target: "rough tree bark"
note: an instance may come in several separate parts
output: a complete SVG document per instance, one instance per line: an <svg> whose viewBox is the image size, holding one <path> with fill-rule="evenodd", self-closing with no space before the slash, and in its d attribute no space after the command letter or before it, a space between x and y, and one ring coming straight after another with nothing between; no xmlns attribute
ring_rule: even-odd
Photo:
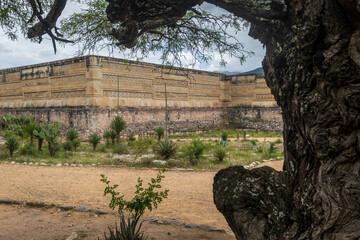
<svg viewBox="0 0 360 240"><path fill-rule="evenodd" d="M241 167L233 167L219 171L215 178L214 187L214 200L217 207L223 214L238 239L360 239L360 127L360 0L207 0L251 22L250 35L265 44L267 51L263 64L267 83L283 111L285 156L284 171L278 172L270 168L247 170ZM139 35L156 27L170 25L184 15L186 11L203 0L108 0L109 4L107 12L110 21L124 23L121 31L114 29L113 35L119 39L119 43L131 46Z"/></svg>

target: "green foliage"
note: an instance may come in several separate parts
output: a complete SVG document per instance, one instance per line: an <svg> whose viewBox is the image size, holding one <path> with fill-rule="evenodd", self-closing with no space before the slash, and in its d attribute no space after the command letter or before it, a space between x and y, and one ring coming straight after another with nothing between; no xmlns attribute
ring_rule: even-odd
<svg viewBox="0 0 360 240"><path fill-rule="evenodd" d="M96 133L93 134L89 136L89 141L93 146L93 150L95 151L98 144L98 142L99 144L101 139L100 136Z"/></svg>
<svg viewBox="0 0 360 240"><path fill-rule="evenodd" d="M41 151L42 149L43 142L45 139L45 130L44 132L45 126L41 124L36 124L35 128L33 132L34 137L38 140L38 151Z"/></svg>
<svg viewBox="0 0 360 240"><path fill-rule="evenodd" d="M212 12L207 12L199 7L194 11L188 11L186 15L174 23L160 27L150 28L139 36L133 47L129 49L118 43L118 40L111 33L113 29L121 30L121 23L113 23L109 22L106 14L106 7L107 5L105 0L94 0L92 1L80 1L87 5L79 12L73 14L61 21L60 28L62 33L68 38L81 45L78 55L82 55L92 52L97 52L103 49L107 49L111 52L118 51L122 52L131 58L135 58L144 57L159 52L163 53L160 57L164 64L171 65L181 65L181 59L184 58L184 53L192 53L192 58L187 57L188 60L192 60L190 64L194 64L198 62L208 62L214 58L216 50L220 53L221 65L226 65L224 54L228 54L239 59L242 63L247 56L253 55L252 52L245 51L242 43L233 35L230 32L236 33L248 27L245 21L231 14L216 14Z"/></svg>
<svg viewBox="0 0 360 240"><path fill-rule="evenodd" d="M98 149L99 152L101 152L105 153L107 150L107 149L106 145L101 145Z"/></svg>
<svg viewBox="0 0 360 240"><path fill-rule="evenodd" d="M253 150L257 143L257 140L255 139L253 139L249 141L249 149Z"/></svg>
<svg viewBox="0 0 360 240"><path fill-rule="evenodd" d="M151 178L151 182L148 183L148 187L146 188L143 187L143 180L139 177L137 181L135 196L129 201L124 200L124 195L120 195L120 193L116 191L117 185L110 185L110 182L104 174L101 174L101 182L103 182L107 185L104 191L104 197L109 193L112 197L109 206L111 210L117 208L118 213L122 214L124 210L129 212L132 217L142 216L147 209L150 211L157 208L158 204L162 202L168 195L168 190L158 192L154 191L161 188L161 180L165 177L162 173L164 170L158 173L156 178Z"/></svg>
<svg viewBox="0 0 360 240"><path fill-rule="evenodd" d="M63 144L63 149L66 151L71 151L73 146L71 141L69 140L64 143Z"/></svg>
<svg viewBox="0 0 360 240"><path fill-rule="evenodd" d="M214 157L217 161L221 162L225 159L227 152L225 147L219 146L215 149L214 153Z"/></svg>
<svg viewBox="0 0 360 240"><path fill-rule="evenodd" d="M195 138L197 139L193 139L188 145L184 146L181 150L187 159L189 160L190 164L195 165L199 162L200 158L203 157L204 152L206 148L206 146L203 141L199 140L201 139Z"/></svg>
<svg viewBox="0 0 360 240"><path fill-rule="evenodd" d="M282 141L281 139L277 139L275 142L275 144L279 144L283 142Z"/></svg>
<svg viewBox="0 0 360 240"><path fill-rule="evenodd" d="M136 141L136 138L132 135L131 136L130 135L128 139L131 143L132 142Z"/></svg>
<svg viewBox="0 0 360 240"><path fill-rule="evenodd" d="M0 117L0 124L2 129L5 130L10 128L10 125L14 123L15 117L10 114L4 114L4 115Z"/></svg>
<svg viewBox="0 0 360 240"><path fill-rule="evenodd" d="M75 139L71 142L74 149L75 150L79 147L81 143L80 139L77 138Z"/></svg>
<svg viewBox="0 0 360 240"><path fill-rule="evenodd" d="M11 137L7 139L6 140L6 144L5 142L6 148L7 150L8 148L10 155L10 157L12 157L15 150L17 150L19 146L19 144L16 138L15 137Z"/></svg>
<svg viewBox="0 0 360 240"><path fill-rule="evenodd" d="M28 143L24 145L19 151L22 156L35 156L36 154L36 149L30 144L32 143Z"/></svg>
<svg viewBox="0 0 360 240"><path fill-rule="evenodd" d="M222 142L223 141L225 141L226 143L228 136L228 132L227 131L223 131L221 135Z"/></svg>
<svg viewBox="0 0 360 240"><path fill-rule="evenodd" d="M112 152L115 154L123 154L127 152L128 150L127 145L122 142L119 143L112 146Z"/></svg>
<svg viewBox="0 0 360 240"><path fill-rule="evenodd" d="M116 116L113 120L111 124L111 128L116 134L117 143L119 143L120 138L120 134L126 127L126 123L121 116Z"/></svg>
<svg viewBox="0 0 360 240"><path fill-rule="evenodd" d="M162 137L163 137L165 132L163 127L160 126L155 129L156 136L157 134L158 141L160 141Z"/></svg>
<svg viewBox="0 0 360 240"><path fill-rule="evenodd" d="M106 141L106 145L110 145L111 135L111 131L110 130L106 130L103 135L103 137ZM114 138L115 140L116 137L116 133ZM114 145L114 142L113 143Z"/></svg>
<svg viewBox="0 0 360 240"><path fill-rule="evenodd" d="M36 130L37 124L35 122L31 121L25 125L24 128L24 132L30 136L30 144L33 145L34 137L34 130Z"/></svg>
<svg viewBox="0 0 360 240"><path fill-rule="evenodd" d="M54 156L56 153L56 152L60 150L61 135L62 135L60 130L61 124L59 123L56 123L52 124L44 125L42 132L38 132L38 130L34 130L34 136L44 137L48 144L48 148L50 155L50 156Z"/></svg>
<svg viewBox="0 0 360 240"><path fill-rule="evenodd" d="M109 237L105 232L104 235L104 240L145 240L147 239L143 234L141 231L142 223L139 223L139 222L141 216L133 217L135 218L129 217L128 217L126 222L124 215L123 217L123 214L120 218L120 222L119 227L115 224L115 229L108 227L109 231Z"/></svg>
<svg viewBox="0 0 360 240"><path fill-rule="evenodd" d="M175 143L173 141L169 140L165 140L157 143L157 148L156 150L160 156L164 158L166 160L173 156L177 152L177 148Z"/></svg>
<svg viewBox="0 0 360 240"><path fill-rule="evenodd" d="M78 138L78 131L77 133L76 129L72 128L73 129L69 129L66 135L66 139L71 142Z"/></svg>
<svg viewBox="0 0 360 240"><path fill-rule="evenodd" d="M264 159L275 158L278 154L278 148L276 146L276 142L271 142L273 143L270 143L269 147L262 146L258 146L256 150L256 152L262 154L262 156Z"/></svg>

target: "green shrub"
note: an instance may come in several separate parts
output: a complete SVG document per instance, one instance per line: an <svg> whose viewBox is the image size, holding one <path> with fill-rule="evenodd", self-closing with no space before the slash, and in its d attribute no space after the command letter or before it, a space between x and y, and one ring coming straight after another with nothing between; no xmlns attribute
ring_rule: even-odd
<svg viewBox="0 0 360 240"><path fill-rule="evenodd" d="M108 145L110 145L111 135L111 131L110 130L106 130L103 135L103 137L106 141L106 145L110 146Z"/></svg>
<svg viewBox="0 0 360 240"><path fill-rule="evenodd" d="M71 141L69 140L64 143L63 144L63 149L66 151L71 151L73 146Z"/></svg>
<svg viewBox="0 0 360 240"><path fill-rule="evenodd" d="M275 142L275 144L279 144L283 142L282 141L281 139L277 139Z"/></svg>
<svg viewBox="0 0 360 240"><path fill-rule="evenodd" d="M128 139L131 143L132 142L136 141L136 138L132 135L131 136L130 135Z"/></svg>
<svg viewBox="0 0 360 240"><path fill-rule="evenodd" d="M106 145L101 145L98 150L99 151L104 153L108 150L107 149Z"/></svg>
<svg viewBox="0 0 360 240"><path fill-rule="evenodd" d="M164 128L160 126L155 129L156 136L157 134L158 141L160 141L162 137L163 137L165 132L164 133Z"/></svg>
<svg viewBox="0 0 360 240"><path fill-rule="evenodd" d="M206 146L203 141L202 141L199 139L193 139L189 144L183 147L181 151L182 151L186 158L189 160L190 164L195 165L199 162L200 158L203 157L204 152L206 148Z"/></svg>
<svg viewBox="0 0 360 240"><path fill-rule="evenodd" d="M32 143L28 143L24 145L19 151L22 156L35 156L36 154L36 149L30 144Z"/></svg>
<svg viewBox="0 0 360 240"><path fill-rule="evenodd" d="M215 161L216 160L220 162L222 162L225 158L227 153L226 148L222 147L223 146L219 146L215 149L214 154Z"/></svg>
<svg viewBox="0 0 360 240"><path fill-rule="evenodd" d="M142 222L139 224L140 217L144 214L146 209L150 211L158 206L168 195L168 189L158 192L154 191L161 188L161 180L165 177L160 170L156 178L151 178L151 181L147 184L147 188L143 187L143 181L139 176L136 187L135 196L130 201L126 201L123 195L116 191L117 185L110 185L110 181L101 173L102 180L106 185L104 192L104 197L109 193L112 197L109 206L111 210L117 208L118 213L122 215L119 228L113 229L109 228L110 234L109 238L104 232L105 240L139 240L146 239L141 231ZM124 210L130 212L126 222L123 214Z"/></svg>
<svg viewBox="0 0 360 240"><path fill-rule="evenodd" d="M121 116L116 116L113 120L111 124L111 128L116 134L117 143L119 143L120 139L120 135L121 131L123 131L126 127L126 123Z"/></svg>
<svg viewBox="0 0 360 240"><path fill-rule="evenodd" d="M250 150L254 149L255 145L256 147L257 140L255 139L253 139L249 141L249 149L252 149Z"/></svg>
<svg viewBox="0 0 360 240"><path fill-rule="evenodd" d="M81 143L80 139L77 138L72 141L72 146L74 147L74 151L75 150L79 147Z"/></svg>
<svg viewBox="0 0 360 240"><path fill-rule="evenodd" d="M158 154L166 160L173 156L174 156L177 151L176 144L170 140L165 140L157 143L157 148L156 150Z"/></svg>
<svg viewBox="0 0 360 240"><path fill-rule="evenodd" d="M100 136L96 133L93 134L89 136L89 141L93 146L93 150L95 151L98 144L98 142L99 144L101 139Z"/></svg>
<svg viewBox="0 0 360 240"><path fill-rule="evenodd" d="M7 139L5 145L6 145L6 149L10 150L9 151L10 157L12 157L15 150L17 150L19 146L19 144L16 138L15 137L11 137Z"/></svg>
<svg viewBox="0 0 360 240"><path fill-rule="evenodd" d="M72 142L76 139L78 138L78 131L77 133L76 129L72 128L73 129L69 129L67 133L66 138L68 141Z"/></svg>
<svg viewBox="0 0 360 240"><path fill-rule="evenodd" d="M127 152L127 147L124 143L120 142L119 144L116 144L112 146L112 152L115 154L123 154Z"/></svg>

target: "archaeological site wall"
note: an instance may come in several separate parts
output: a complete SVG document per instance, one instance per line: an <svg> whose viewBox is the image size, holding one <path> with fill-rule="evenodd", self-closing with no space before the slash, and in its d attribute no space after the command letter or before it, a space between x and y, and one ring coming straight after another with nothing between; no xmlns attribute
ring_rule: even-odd
<svg viewBox="0 0 360 240"><path fill-rule="evenodd" d="M270 90L266 85L263 75L229 76L223 74L189 69L164 67L159 65L98 56L86 56L64 60L8 69L0 70L0 115L5 113L20 114L33 114L37 121L46 122L61 121L65 128L75 127L82 131L102 131L108 127L111 120L116 114L121 114L128 123L128 133L135 134L141 131L150 131L164 120L165 95L165 82L166 84L170 123L171 131L204 130L216 126L224 120L224 109L233 107L259 109L277 109L276 104ZM279 119L280 113L278 113L274 118Z"/></svg>

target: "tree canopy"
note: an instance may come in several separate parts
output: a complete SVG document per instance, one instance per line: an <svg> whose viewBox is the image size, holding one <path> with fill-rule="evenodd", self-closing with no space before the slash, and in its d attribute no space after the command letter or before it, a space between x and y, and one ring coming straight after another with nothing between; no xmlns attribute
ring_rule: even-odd
<svg viewBox="0 0 360 240"><path fill-rule="evenodd" d="M51 38L55 52L57 44L76 44L80 46L77 55L89 54L105 49L112 53L117 51L129 53L129 58L141 59L151 53L161 53L161 59L164 64L177 65L182 65L181 60L186 56L192 55L192 59L186 59L192 64L211 61L215 53L220 53L222 66L226 64L224 57L225 54L238 58L241 63L254 52L244 50L243 44L234 36L237 32L248 28L248 23L230 13L211 13L201 8L198 1L191 1L185 9L181 2L177 7L168 7L171 5L155 3L156 8L150 17L146 14L141 18L145 21L140 24L132 21L130 16L126 15L132 7L139 8L146 6L145 1L118 1L94 0L90 1L84 0L25 0L20 6L14 1L0 1L0 26L10 39L16 40L19 34L33 41L41 42L45 35ZM79 10L67 16L62 16L65 5L77 6ZM164 18L167 13L168 18Z"/></svg>

